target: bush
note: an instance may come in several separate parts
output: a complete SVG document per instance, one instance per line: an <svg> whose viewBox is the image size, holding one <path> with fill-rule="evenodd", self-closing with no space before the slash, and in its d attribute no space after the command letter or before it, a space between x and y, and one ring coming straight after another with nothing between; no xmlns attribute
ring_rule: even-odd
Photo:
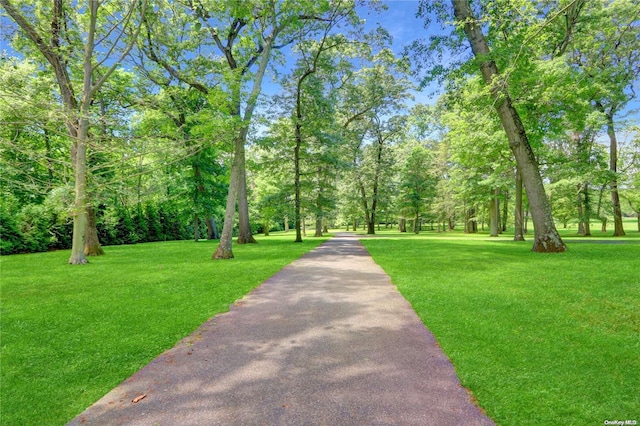
<svg viewBox="0 0 640 426"><path fill-rule="evenodd" d="M18 213L18 221L19 231L22 237L25 252L42 252L48 250L51 237L49 230L52 224L49 216L44 205L28 204Z"/></svg>
<svg viewBox="0 0 640 426"><path fill-rule="evenodd" d="M147 237L150 242L156 241L160 241L164 239L162 222L161 221L160 214L157 207L154 203L147 203L144 209L147 225Z"/></svg>
<svg viewBox="0 0 640 426"><path fill-rule="evenodd" d="M0 205L0 255L4 255L18 253L24 251L24 246L22 237L17 223L14 216L2 205Z"/></svg>

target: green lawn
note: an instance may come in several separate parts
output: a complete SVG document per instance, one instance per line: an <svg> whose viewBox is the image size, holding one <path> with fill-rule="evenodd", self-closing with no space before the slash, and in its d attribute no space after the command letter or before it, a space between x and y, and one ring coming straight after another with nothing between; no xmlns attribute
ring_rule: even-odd
<svg viewBox="0 0 640 426"><path fill-rule="evenodd" d="M501 425L601 425L606 420L640 420L640 233L631 231L624 239L614 239L627 244L605 244L600 237L589 240L572 238L569 230L564 236L570 250L561 254L540 254L530 252L532 242L514 243L511 235L492 239L485 234L469 236L459 233L424 233L419 236L389 232L362 241L374 258L385 270L437 339L454 364L464 386L470 389L491 418Z"/></svg>
<svg viewBox="0 0 640 426"><path fill-rule="evenodd" d="M1 362L0 425L55 425L64 424L163 351L169 348L215 314L226 311L230 305L294 259L326 239L308 238L301 244L291 243L295 237L291 234L258 238L259 245L234 246L235 259L228 261L210 261L216 242L172 242L106 247L107 255L90 259L90 265L68 266L69 251L0 257L1 337Z"/></svg>
<svg viewBox="0 0 640 426"><path fill-rule="evenodd" d="M464 385L471 390L487 413L501 425L604 424L604 420L640 419L640 233L631 231L624 239L592 238L587 241L619 240L627 244L586 243L563 231L570 250L563 254L545 255L530 252L531 242L513 243L509 235L492 239L485 233L469 236L458 232L403 234L388 231L362 241L412 305L451 358ZM226 311L229 305L295 258L324 240L308 238L303 244L291 244L292 234L259 238L260 244L234 247L236 258L230 261L210 261L215 243L172 242L108 247L106 257L92 258L89 266L67 266L69 251L1 257L1 425L63 424L216 313Z"/></svg>

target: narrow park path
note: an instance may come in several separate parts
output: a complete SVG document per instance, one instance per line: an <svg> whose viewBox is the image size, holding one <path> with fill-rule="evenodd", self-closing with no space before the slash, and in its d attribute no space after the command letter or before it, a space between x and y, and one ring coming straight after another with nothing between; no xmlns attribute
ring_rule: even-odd
<svg viewBox="0 0 640 426"><path fill-rule="evenodd" d="M410 306L354 236L340 234L286 267L231 307L230 312L216 316L172 349L164 353L109 393L70 423L74 425L471 425L494 424L474 404L458 380L451 364ZM131 400L142 395L146 396L135 403Z"/></svg>

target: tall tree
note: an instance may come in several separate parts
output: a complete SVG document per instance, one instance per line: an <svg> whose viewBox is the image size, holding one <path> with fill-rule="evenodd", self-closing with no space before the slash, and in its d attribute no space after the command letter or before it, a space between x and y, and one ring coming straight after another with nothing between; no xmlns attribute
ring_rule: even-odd
<svg viewBox="0 0 640 426"><path fill-rule="evenodd" d="M413 232L417 234L420 232L420 225L424 214L427 210L435 194L436 179L433 173L434 168L432 162L431 153L423 146L419 144L413 144L410 152L403 166L400 179L401 184L400 193L400 206L406 211L410 213L413 218Z"/></svg>
<svg viewBox="0 0 640 426"><path fill-rule="evenodd" d="M481 29L480 22L474 15L468 0L452 0L456 20L463 29L470 43L483 79L489 88L494 105L508 138L510 147L517 162L528 196L535 233L533 246L532 250L538 252L560 252L565 251L566 247L556 229L551 212L551 208L546 195L538 164L520 116L514 106L508 91L509 86L507 80L501 77L495 62L491 57L491 50Z"/></svg>
<svg viewBox="0 0 640 426"><path fill-rule="evenodd" d="M71 155L74 168L75 194L73 221L72 253L68 263L75 264L88 263L85 255L86 211L88 206L87 185L87 161L91 122L91 106L96 94L130 51L140 28L134 18L138 10L146 10L146 0L135 0L121 4L105 6L99 0L89 0L87 5L77 5L77 9L63 0L53 0L50 7L46 7L45 2L37 5L15 4L9 0L0 0L0 4L7 12L50 65L56 78L67 117L66 125L71 141ZM80 69L80 85L72 77L73 69ZM122 43L128 32L131 36L127 43ZM83 51L81 55L68 55L79 50ZM80 14L88 14L88 19L81 19ZM35 6L45 6L37 11Z"/></svg>
<svg viewBox="0 0 640 426"><path fill-rule="evenodd" d="M215 43L226 59L229 70L228 76L232 91L232 113L239 118L238 128L234 143L235 147L224 224L220 244L212 256L215 260L233 258L232 241L235 207L237 200L240 223L238 243L254 242L249 225L246 187L245 146L249 129L262 87L262 82L273 51L292 43L292 34L296 34L306 23L321 20L330 7L328 3L289 1L279 2L271 0L264 3L250 6L246 4L224 3L231 10L223 12L231 17L231 24L226 33L221 33L216 26L212 24L210 16L200 2L190 2L191 6L214 39ZM237 64L235 45L236 41L245 46L252 46L253 52L245 64ZM251 88L244 102L241 101L241 88L246 79L245 73L253 64L257 64L257 69L251 80ZM249 34L239 39L240 32L246 28L250 30ZM244 112L239 110L244 104Z"/></svg>
<svg viewBox="0 0 640 426"><path fill-rule="evenodd" d="M580 31L575 36L568 51L568 62L579 68L592 87L590 99L595 107L604 117L604 126L609 139L609 169L611 173L610 188L614 222L614 236L624 236L621 205L618 185L619 177L619 145L616 128L621 115L626 106L635 96L634 86L640 74L640 27L639 23L640 11L637 2L626 0L604 1L586 1L585 12L576 25Z"/></svg>

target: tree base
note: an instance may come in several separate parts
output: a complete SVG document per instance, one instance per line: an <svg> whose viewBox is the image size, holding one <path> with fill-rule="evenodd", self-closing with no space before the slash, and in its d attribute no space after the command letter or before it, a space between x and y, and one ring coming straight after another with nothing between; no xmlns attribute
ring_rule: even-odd
<svg viewBox="0 0 640 426"><path fill-rule="evenodd" d="M532 250L533 252L544 253L559 253L564 252L568 249L561 239L547 238L546 239L536 238Z"/></svg>
<svg viewBox="0 0 640 426"><path fill-rule="evenodd" d="M229 250L219 246L212 256L212 259L215 260L226 259L230 259L234 258L234 256L232 250Z"/></svg>
<svg viewBox="0 0 640 426"><path fill-rule="evenodd" d="M100 256L105 255L105 251L103 250L101 246L100 246L96 248L95 247L90 250L87 248L86 247L84 253L85 255L86 256Z"/></svg>
<svg viewBox="0 0 640 426"><path fill-rule="evenodd" d="M253 236L251 234L247 236L238 236L237 240L236 241L237 244L256 244L258 243Z"/></svg>
<svg viewBox="0 0 640 426"><path fill-rule="evenodd" d="M87 259L83 256L81 257L72 257L70 258L68 263L74 265L88 264L89 263Z"/></svg>

